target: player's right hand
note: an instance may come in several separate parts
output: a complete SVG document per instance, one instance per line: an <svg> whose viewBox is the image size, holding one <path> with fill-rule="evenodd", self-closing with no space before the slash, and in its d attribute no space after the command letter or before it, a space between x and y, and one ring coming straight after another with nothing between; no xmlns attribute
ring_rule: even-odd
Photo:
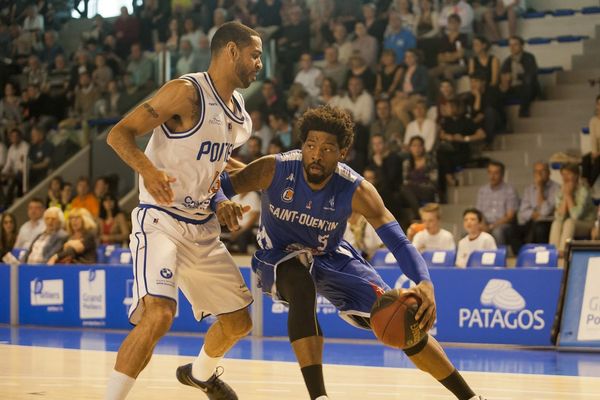
<svg viewBox="0 0 600 400"><path fill-rule="evenodd" d="M226 225L230 231L235 231L239 230L239 220L243 219L243 214L250 211L251 207L247 205L243 206L240 204L230 200L226 200L218 203L216 212L218 220L221 225Z"/></svg>
<svg viewBox="0 0 600 400"><path fill-rule="evenodd" d="M170 205L174 200L174 194L170 184L175 182L176 178L169 176L166 172L153 168L142 174L145 187L159 205Z"/></svg>

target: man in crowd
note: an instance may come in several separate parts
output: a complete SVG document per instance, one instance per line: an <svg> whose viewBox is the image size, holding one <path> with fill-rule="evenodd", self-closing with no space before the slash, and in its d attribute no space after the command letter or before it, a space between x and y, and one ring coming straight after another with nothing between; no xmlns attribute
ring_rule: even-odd
<svg viewBox="0 0 600 400"><path fill-rule="evenodd" d="M509 39L510 55L503 63L501 67L501 82L500 89L507 94L508 97L518 100L520 104L519 117L530 117L530 105L539 92L539 83L537 77L538 69L536 59L534 55L528 52L524 51L524 40L518 36L514 36Z"/></svg>
<svg viewBox="0 0 600 400"><path fill-rule="evenodd" d="M42 219L45 209L43 201L38 198L33 198L29 203L27 209L28 221L23 224L20 229L15 243L14 248L19 249L29 249L34 239L45 231L45 224Z"/></svg>

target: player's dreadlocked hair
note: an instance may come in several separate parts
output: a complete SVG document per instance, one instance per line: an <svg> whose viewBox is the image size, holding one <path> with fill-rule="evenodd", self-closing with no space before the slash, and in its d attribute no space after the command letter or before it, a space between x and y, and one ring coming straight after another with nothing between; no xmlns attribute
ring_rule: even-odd
<svg viewBox="0 0 600 400"><path fill-rule="evenodd" d="M336 136L338 145L341 149L350 147L354 137L354 123L349 113L342 109L326 105L311 109L304 113L297 123L300 131L300 138L302 142L305 142L309 131L322 131Z"/></svg>

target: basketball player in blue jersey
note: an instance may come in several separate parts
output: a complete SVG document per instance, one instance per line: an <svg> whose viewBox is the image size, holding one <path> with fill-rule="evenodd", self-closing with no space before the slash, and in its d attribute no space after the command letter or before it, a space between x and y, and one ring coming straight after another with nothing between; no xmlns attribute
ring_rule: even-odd
<svg viewBox="0 0 600 400"><path fill-rule="evenodd" d="M210 206L219 185L219 176L228 163L232 150L245 142L251 134L251 120L244 108L244 99L234 89L248 87L262 67L261 59L262 45L258 32L233 21L220 26L211 43L211 62L207 72L188 74L167 83L152 97L137 107L114 127L108 135L108 142L125 162L140 174L140 204L132 213L131 247L134 265L133 303L129 312L129 321L136 325L123 342L119 350L114 370L109 378L106 400L124 400L139 374L149 362L156 343L170 328L175 314L179 288L190 301L197 320L211 314L218 318L205 335L204 345L195 361L177 369L176 376L181 383L201 389L212 400L234 400L238 398L234 391L218 377L223 373L217 366L223 356L238 340L249 332L252 326L248 308L253 300L234 261L219 238L220 226ZM134 137L153 131L152 136L144 153L137 147ZM229 228L237 229L237 220ZM219 207L229 204L223 201Z"/></svg>
<svg viewBox="0 0 600 400"><path fill-rule="evenodd" d="M342 162L351 146L353 138L353 124L348 114L342 110L325 106L307 111L299 121L303 149L258 159L240 170L236 170L222 176L222 191L218 195L218 202L234 194L257 190L262 190L261 223L257 239L261 248L253 255L252 266L265 293L289 305L288 330L290 340L298 361L311 399L327 399L322 370L323 337L316 315L316 297L319 293L339 309L341 317L354 326L370 330L370 310L379 295L389 289L372 266L350 245L342 239L347 220L352 212L363 215L376 230L383 242L397 259L404 273L418 285L410 290L423 299L416 316L422 329L428 331L435 321L436 311L433 287L426 264L416 249L407 239L374 187ZM461 400L479 399L463 379L434 338L427 336L414 347L404 350L417 367L433 376ZM237 210L228 205L220 208L219 216L230 223L236 218Z"/></svg>

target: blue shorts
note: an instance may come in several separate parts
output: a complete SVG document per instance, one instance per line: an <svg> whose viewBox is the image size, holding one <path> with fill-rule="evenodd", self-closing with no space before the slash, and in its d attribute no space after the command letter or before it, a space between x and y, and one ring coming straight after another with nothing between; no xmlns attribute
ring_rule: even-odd
<svg viewBox="0 0 600 400"><path fill-rule="evenodd" d="M257 250L252 259L252 269L257 274L259 287L275 301L284 302L278 294L275 286L277 266L286 261L295 258L308 268L317 288L317 292L331 302L339 311L342 318L351 325L361 328L369 329L368 320L372 306L379 296L391 288L382 279L373 267L347 242L342 241L335 252L313 256L309 250L301 250L290 252L282 250Z"/></svg>

